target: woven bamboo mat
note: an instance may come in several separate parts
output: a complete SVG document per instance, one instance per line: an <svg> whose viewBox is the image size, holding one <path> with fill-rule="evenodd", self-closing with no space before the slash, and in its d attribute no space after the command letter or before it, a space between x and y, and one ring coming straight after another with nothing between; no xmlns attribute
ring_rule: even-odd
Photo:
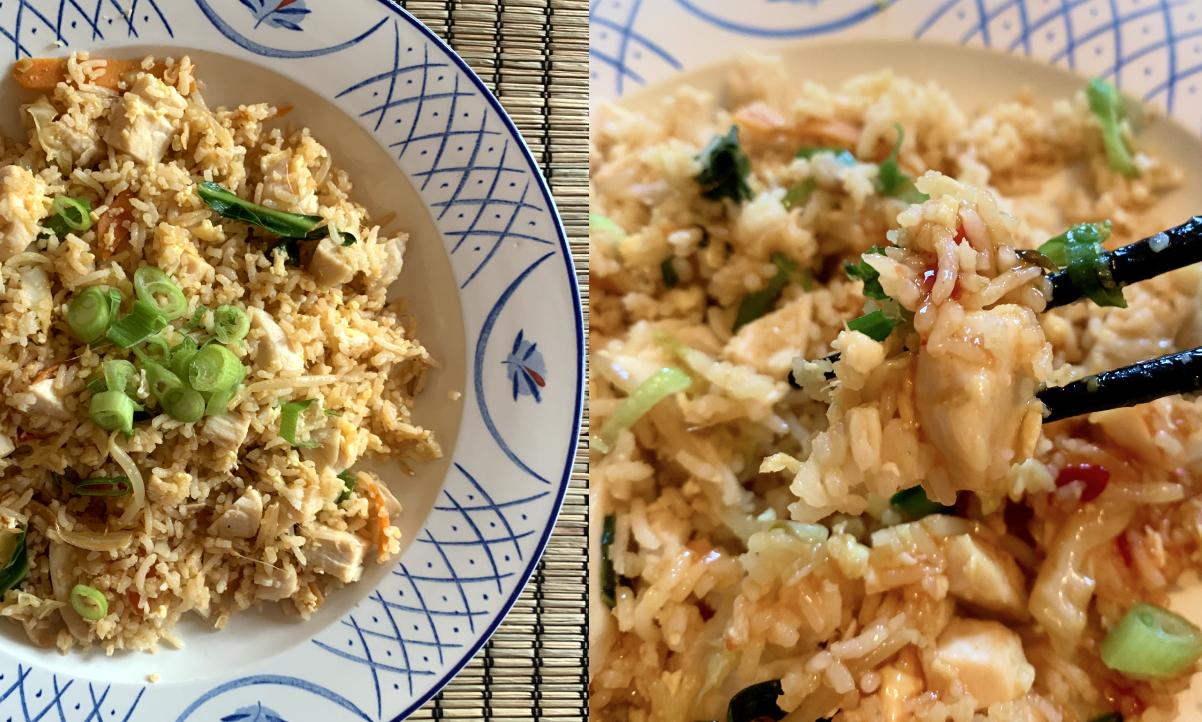
<svg viewBox="0 0 1202 722"><path fill-rule="evenodd" d="M588 296L587 252L588 0L402 0L401 4L436 33L447 40L498 97L522 133L549 182L570 240L587 320ZM545 557L518 602L490 642L432 702L412 716L412 720L583 720L587 718L587 447L587 410L569 490Z"/></svg>

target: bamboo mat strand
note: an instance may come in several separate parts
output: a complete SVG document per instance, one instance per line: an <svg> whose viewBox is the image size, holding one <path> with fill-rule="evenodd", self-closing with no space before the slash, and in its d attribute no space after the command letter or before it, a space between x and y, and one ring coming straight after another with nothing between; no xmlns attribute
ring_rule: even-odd
<svg viewBox="0 0 1202 722"><path fill-rule="evenodd" d="M588 0L410 0L401 4L451 45L499 98L522 134L548 180L569 238L587 320L588 284L587 260ZM526 720L583 720L587 718L587 409L569 489L556 529L537 572L492 640L434 700L410 717L414 720L483 720L487 722Z"/></svg>

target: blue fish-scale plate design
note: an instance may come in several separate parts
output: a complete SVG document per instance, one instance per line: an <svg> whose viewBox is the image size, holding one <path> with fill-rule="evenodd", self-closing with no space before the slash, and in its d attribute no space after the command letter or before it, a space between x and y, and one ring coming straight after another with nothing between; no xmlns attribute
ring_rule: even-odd
<svg viewBox="0 0 1202 722"><path fill-rule="evenodd" d="M196 48L244 58L296 79L350 113L395 160L419 192L450 259L463 311L468 357L463 419L450 470L431 514L392 572L349 614L324 629L310 642L232 673L210 669L197 659L198 679L146 684L141 680L99 681L89 677L105 661L65 662L71 673L31 666L14 646L0 648L0 720L79 722L221 720L225 722L278 722L400 719L416 709L470 659L496 627L531 574L544 547L567 486L582 400L583 329L570 254L546 184L512 123L478 78L435 36L392 3L379 0L5 0L0 3L0 57L19 58L50 53L128 45ZM539 377L537 403L514 391L508 360L520 335L526 368Z"/></svg>

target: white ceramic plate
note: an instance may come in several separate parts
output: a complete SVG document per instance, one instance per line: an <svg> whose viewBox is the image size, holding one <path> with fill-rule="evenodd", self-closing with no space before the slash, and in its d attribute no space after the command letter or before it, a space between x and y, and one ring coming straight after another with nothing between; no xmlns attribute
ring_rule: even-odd
<svg viewBox="0 0 1202 722"><path fill-rule="evenodd" d="M980 108L1015 98L1020 90L1027 89L1040 107L1049 107L1052 101L1070 96L1085 84L1088 78L1044 63L982 49L930 42L918 43L908 40L825 38L772 50L783 57L790 77L809 80L828 85L837 85L857 74L892 68L897 74L935 82L949 90L964 109ZM1170 159L1187 171L1185 185L1163 198L1150 214L1164 227L1175 225L1202 211L1202 175L1192 170L1202 168L1202 140L1173 119L1160 117L1139 128L1139 146ZM720 93L728 77L730 64L721 63L674 74L668 79L623 96L620 104L632 109L650 109L678 87L689 85ZM1202 625L1202 585L1190 584L1174 597L1174 608ZM1202 714L1202 685L1196 676L1192 689L1182 697L1180 720L1195 720ZM590 528L597 533L601 524L595 523Z"/></svg>
<svg viewBox="0 0 1202 722"><path fill-rule="evenodd" d="M420 324L418 335L441 364L417 404L418 421L438 432L447 456L406 478L385 462L380 469L405 506L403 530L407 545L396 565L369 568L361 582L333 594L313 618L299 624L267 611L236 615L221 633L197 623L184 625L185 650L144 654L60 653L33 648L14 624L0 624L0 720L285 722L402 719L423 703L475 654L513 604L545 546L568 483L582 399L583 329L573 266L548 188L516 130L495 99L462 60L408 14L383 0L121 0L16 0L0 3L0 71L8 110L0 119L7 134L18 132L17 105L30 99L10 80L9 67L17 58L89 50L96 56L191 55L210 105L265 101L294 106L288 122L308 126L355 182L355 197L377 218L393 210L411 235L404 272L392 291L409 299Z"/></svg>

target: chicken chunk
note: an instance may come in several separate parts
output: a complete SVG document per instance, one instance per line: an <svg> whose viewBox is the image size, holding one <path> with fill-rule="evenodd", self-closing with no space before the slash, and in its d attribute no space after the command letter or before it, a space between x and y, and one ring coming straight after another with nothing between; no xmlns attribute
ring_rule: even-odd
<svg viewBox="0 0 1202 722"><path fill-rule="evenodd" d="M333 423L325 428L314 431L311 438L319 444L314 447L301 449L303 457L313 463L319 473L328 470L338 473L353 466L358 457L358 433L353 425L341 419L335 419Z"/></svg>
<svg viewBox="0 0 1202 722"><path fill-rule="evenodd" d="M938 451L950 485L979 492L989 492L988 483L1002 480L1008 467L1032 454L1037 434L1024 433L1029 414L1037 420L1041 411L1034 397L1041 371L1050 367L1050 348L1032 310L1014 305L1001 305L987 311L968 312L952 336L933 339L918 352L915 394L922 429Z"/></svg>
<svg viewBox="0 0 1202 722"><path fill-rule="evenodd" d="M254 583L260 588L257 596L261 599L276 601L288 598L295 594L299 586L297 572L292 566L286 566L259 564L254 576Z"/></svg>
<svg viewBox="0 0 1202 722"><path fill-rule="evenodd" d="M1021 640L1017 633L998 622L960 618L951 621L940 635L935 648L926 664L926 677L931 686L952 699L961 691L974 697L978 711L996 703L1014 700L1024 695L1031 688L1035 675L1035 669L1026 659Z"/></svg>
<svg viewBox="0 0 1202 722"><path fill-rule="evenodd" d="M948 572L949 591L953 596L987 611L1012 617L1024 617L1026 612L1026 598L1023 575L1017 563L1010 555L970 533L952 537L943 545Z"/></svg>
<svg viewBox="0 0 1202 722"><path fill-rule="evenodd" d="M21 267L19 274L20 282L19 297L25 308L34 313L37 319L39 328L43 333L49 330L53 308L52 294L50 277L42 267L30 265Z"/></svg>
<svg viewBox="0 0 1202 722"><path fill-rule="evenodd" d="M301 148L295 149L287 147L264 153L260 159L260 168L262 173L261 202L271 207L292 212L316 214L318 210L317 182L308 164L308 154L302 146L307 145L315 146L315 152L325 153L324 148L307 136L301 140Z"/></svg>
<svg viewBox="0 0 1202 722"><path fill-rule="evenodd" d="M154 164L160 161L169 147L187 104L183 96L175 89L149 73L138 74L130 90L123 95L121 102L116 105L110 117L110 127L105 139L111 146L125 152L142 163Z"/></svg>
<svg viewBox="0 0 1202 722"><path fill-rule="evenodd" d="M248 488L229 509L225 510L208 528L209 533L226 538L250 538L256 535L262 520L263 508L262 495L255 488Z"/></svg>
<svg viewBox="0 0 1202 722"><path fill-rule="evenodd" d="M39 231L39 222L46 215L47 207L44 181L35 177L28 169L15 165L0 167L0 263L25 250L35 239Z"/></svg>
<svg viewBox="0 0 1202 722"><path fill-rule="evenodd" d="M284 331L267 312L259 308L250 308L249 313L253 329L258 329L260 333L257 347L256 360L259 365L268 369L277 369L284 372L299 373L304 371L304 358L302 353L292 345Z"/></svg>
<svg viewBox="0 0 1202 722"><path fill-rule="evenodd" d="M351 280L356 272L348 249L335 244L330 238L324 238L316 244L308 266L309 271L320 285L327 287L339 286Z"/></svg>
<svg viewBox="0 0 1202 722"><path fill-rule="evenodd" d="M149 255L157 267L172 277L190 280L199 283L211 283L215 274L212 265L202 257L186 229L166 223L160 223L154 230L152 242L149 249Z"/></svg>
<svg viewBox="0 0 1202 722"><path fill-rule="evenodd" d="M205 422L201 432L201 436L218 447L227 450L237 450L245 439L249 431L250 419L239 414L222 414L209 417Z"/></svg>
<svg viewBox="0 0 1202 722"><path fill-rule="evenodd" d="M55 377L48 377L40 380L30 385L25 392L14 394L9 400L10 405L32 417L65 420L70 418L71 414L67 409L63 400L64 392L56 383Z"/></svg>
<svg viewBox="0 0 1202 722"><path fill-rule="evenodd" d="M356 582L362 574L366 544L353 533L327 528L319 528L311 536L304 550L312 566L320 572L337 578L344 583Z"/></svg>

